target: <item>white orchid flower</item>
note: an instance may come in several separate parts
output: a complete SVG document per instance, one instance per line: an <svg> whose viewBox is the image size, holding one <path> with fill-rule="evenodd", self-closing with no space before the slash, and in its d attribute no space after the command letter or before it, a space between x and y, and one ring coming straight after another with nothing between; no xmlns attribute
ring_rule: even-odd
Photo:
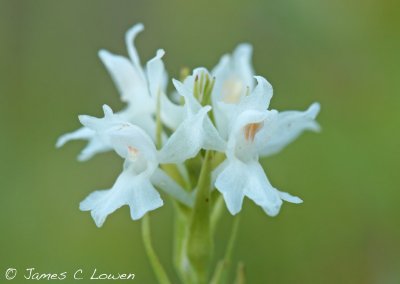
<svg viewBox="0 0 400 284"><path fill-rule="evenodd" d="M191 206L192 201L190 196L185 194L183 190L166 174L162 170L158 168L159 162L158 153L152 139L139 127L130 123L119 120L118 115L115 115L109 107L104 105L104 118L98 118L87 116L80 116L80 120L84 126L95 132L102 141L114 149L125 161L123 171L119 176L111 189L95 191L80 203L80 209L84 211L90 211L95 222L98 227L102 226L108 215L124 205L130 206L131 219L135 220L139 219L149 211L153 210L163 205L163 201L154 186L157 186L169 193L186 205Z"/></svg>
<svg viewBox="0 0 400 284"><path fill-rule="evenodd" d="M305 112L287 112L279 113L275 110L267 111L272 94L272 89L267 81L261 77L256 77L258 84L251 94L242 98L231 110L236 119L228 127L229 135L225 154L227 158L215 171L216 178L215 186L222 194L231 214L236 214L241 210L244 196L250 198L270 216L278 215L283 200L294 203L302 203L301 199L276 189L270 184L264 171L258 160L260 155L268 155L280 150L299 135L303 130L318 130L318 125L314 120L319 110L319 104L314 104Z"/></svg>
<svg viewBox="0 0 400 284"><path fill-rule="evenodd" d="M207 114L211 109L210 105L202 106L200 103L194 96L195 90L194 91L196 77L202 72L208 72L204 69L200 68L195 70L192 76L188 76L183 83L173 79L173 84L180 95L184 97L185 103L185 112L183 120L174 133L168 139L160 152L160 159L165 163L180 163L196 156L200 149L220 151L224 151L226 144L224 140L220 137L216 128L215 128Z"/></svg>
<svg viewBox="0 0 400 284"><path fill-rule="evenodd" d="M158 50L156 56L148 62L145 70L141 65L134 43L136 37L144 28L142 24L137 24L130 29L126 34L126 43L129 55L129 58L113 54L105 50L99 50L99 56L110 74L120 94L121 100L127 104L126 108L118 113L120 119L134 124L144 129L148 135L155 139L156 128L154 119L156 110L158 96L160 96L162 108L160 109L161 117L165 120L165 124L171 128L175 127L179 122L179 112L175 111L175 106L170 102L165 93L167 82L167 76L162 59L164 52L163 50ZM103 143L93 131L86 127L82 127L76 131L62 135L58 140L56 146L60 147L69 141L81 139L89 141L87 145L78 156L78 160L84 161L89 159L96 154L102 152L107 151L111 149L109 145Z"/></svg>

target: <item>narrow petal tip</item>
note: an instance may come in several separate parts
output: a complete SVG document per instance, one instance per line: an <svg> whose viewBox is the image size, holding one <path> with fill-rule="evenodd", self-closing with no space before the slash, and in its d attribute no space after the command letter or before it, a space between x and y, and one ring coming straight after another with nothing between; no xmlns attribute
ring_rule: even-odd
<svg viewBox="0 0 400 284"><path fill-rule="evenodd" d="M257 82L257 86L263 87L269 89L270 89L271 93L273 91L273 87L272 86L268 80L262 76L257 75L255 76L254 77Z"/></svg>
<svg viewBox="0 0 400 284"><path fill-rule="evenodd" d="M91 120L91 117L87 115L78 115L78 118L81 124L85 126L87 126L88 125L90 120Z"/></svg>
<svg viewBox="0 0 400 284"><path fill-rule="evenodd" d="M65 145L68 140L65 135L60 136L57 140L55 145L57 149L58 148L59 148Z"/></svg>
<svg viewBox="0 0 400 284"><path fill-rule="evenodd" d="M165 50L163 49L158 49L156 55L157 58L160 58L164 56L165 54Z"/></svg>
<svg viewBox="0 0 400 284"><path fill-rule="evenodd" d="M241 56L251 56L252 52L253 49L251 44L247 43L240 43L236 48L234 52L235 57L236 56L240 55Z"/></svg>
<svg viewBox="0 0 400 284"><path fill-rule="evenodd" d="M103 62L106 62L107 60L112 54L108 51L104 49L102 49L98 51L98 55Z"/></svg>
<svg viewBox="0 0 400 284"><path fill-rule="evenodd" d="M179 95L184 96L185 96L185 87L183 83L178 80L174 79L172 79L173 84L175 88L178 92Z"/></svg>
<svg viewBox="0 0 400 284"><path fill-rule="evenodd" d="M91 215L95 223L98 228L102 227L107 217L108 216L105 216L101 214L100 214L94 210L92 210L91 213Z"/></svg>
<svg viewBox="0 0 400 284"><path fill-rule="evenodd" d="M296 196L294 196L286 192L281 192L280 190L279 195L279 197L283 200L288 202L296 204L300 204L303 203L303 200L300 198Z"/></svg>
<svg viewBox="0 0 400 284"><path fill-rule="evenodd" d="M138 23L136 24L129 29L126 33L127 38L131 38L136 36L139 33L144 30L144 25L142 23Z"/></svg>
<svg viewBox="0 0 400 284"><path fill-rule="evenodd" d="M88 152L83 151L77 156L77 160L80 162L84 162L88 160L94 155L90 154L86 153Z"/></svg>
<svg viewBox="0 0 400 284"><path fill-rule="evenodd" d="M314 103L308 108L307 113L308 115L314 119L315 119L318 114L320 111L320 104L317 102Z"/></svg>
<svg viewBox="0 0 400 284"><path fill-rule="evenodd" d="M113 112L111 108L112 107L110 107L106 104L104 104L102 108L103 108L104 115L105 117L109 117L113 116Z"/></svg>

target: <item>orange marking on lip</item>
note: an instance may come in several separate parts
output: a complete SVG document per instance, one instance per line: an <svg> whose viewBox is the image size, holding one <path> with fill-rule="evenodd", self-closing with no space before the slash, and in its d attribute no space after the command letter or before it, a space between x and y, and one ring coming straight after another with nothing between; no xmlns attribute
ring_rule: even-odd
<svg viewBox="0 0 400 284"><path fill-rule="evenodd" d="M253 123L246 125L244 129L244 132L245 138L248 142L249 141L253 142L256 134L260 129L262 127L263 123Z"/></svg>

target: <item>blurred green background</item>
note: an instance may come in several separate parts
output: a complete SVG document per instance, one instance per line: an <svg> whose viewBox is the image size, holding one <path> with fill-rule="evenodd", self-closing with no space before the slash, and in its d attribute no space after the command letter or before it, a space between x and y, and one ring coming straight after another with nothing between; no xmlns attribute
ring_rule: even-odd
<svg viewBox="0 0 400 284"><path fill-rule="evenodd" d="M54 145L58 136L79 127L78 114L101 115L101 104L107 103L117 110L123 107L112 81L96 54L101 47L126 56L124 33L133 23L144 22L146 30L138 37L137 46L143 63L153 56L158 47L166 50L165 61L170 77L177 77L182 66L212 68L223 53L231 52L239 42L250 42L254 48L253 60L256 73L267 77L274 87L273 107L279 109L304 109L315 100L321 103L322 111L318 119L324 130L319 134L307 133L280 154L264 161L270 181L278 188L302 197L305 202L301 205L285 204L280 215L275 218L268 217L248 199L245 203L234 260L246 263L248 283L370 283L389 284L400 283L400 184L399 179L400 137L400 67L400 3L391 0L337 1L298 0L276 1L255 0L243 1L121 1L92 0L88 1L32 1L0 0L0 282L5 282L4 271L13 266L22 274L24 269L34 267L40 272L72 272L81 267L88 272L96 268L103 272L132 272L136 274L135 283L156 283L145 255L140 233L140 223L130 221L127 206L111 215L102 229L96 228L89 214L78 210L78 203L93 190L111 187L122 166L121 160L112 153L100 155L83 164L74 159L85 143L76 141L57 151ZM166 206L152 213L153 239L162 260L173 274L170 264L173 208L167 201ZM216 239L216 256L221 255L230 233L231 217L226 213ZM17 283L23 283L22 275L18 275Z"/></svg>

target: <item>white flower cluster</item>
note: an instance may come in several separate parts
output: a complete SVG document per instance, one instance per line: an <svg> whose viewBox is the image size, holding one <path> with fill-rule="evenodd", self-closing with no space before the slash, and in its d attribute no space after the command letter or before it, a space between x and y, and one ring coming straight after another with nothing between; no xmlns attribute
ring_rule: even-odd
<svg viewBox="0 0 400 284"><path fill-rule="evenodd" d="M78 118L84 127L60 137L57 143L58 148L70 140L83 139L89 142L79 156L78 160L86 160L98 153L112 149L125 160L123 170L111 189L95 191L80 203L80 209L90 211L97 226L102 226L107 216L123 205L129 205L132 219L139 219L147 212L164 205L157 188L162 190L187 206L193 206L193 194L182 189L161 167L165 164L176 164L177 168L185 175L185 161L196 156L201 149L216 151L226 159L213 170L212 186L222 194L230 214L236 214L241 210L244 196L250 198L270 216L278 214L283 200L294 203L302 203L301 199L275 189L269 182L265 173L259 162L259 158L277 153L305 130L317 131L319 127L315 120L320 108L318 103L314 103L305 111L286 111L268 110L273 91L269 82L263 77L254 75L251 63L251 46L247 44L240 44L232 54L224 55L211 73L204 68L197 68L181 82L177 80L172 80L177 93L166 96L167 76L162 59L164 51L158 50L155 57L148 61L145 67L141 65L134 43L136 37L143 29L143 24L137 24L126 33L126 42L129 58L101 50L99 56L113 79L121 96L121 100L128 105L124 110L115 113L105 104L103 119L82 115Z"/></svg>

